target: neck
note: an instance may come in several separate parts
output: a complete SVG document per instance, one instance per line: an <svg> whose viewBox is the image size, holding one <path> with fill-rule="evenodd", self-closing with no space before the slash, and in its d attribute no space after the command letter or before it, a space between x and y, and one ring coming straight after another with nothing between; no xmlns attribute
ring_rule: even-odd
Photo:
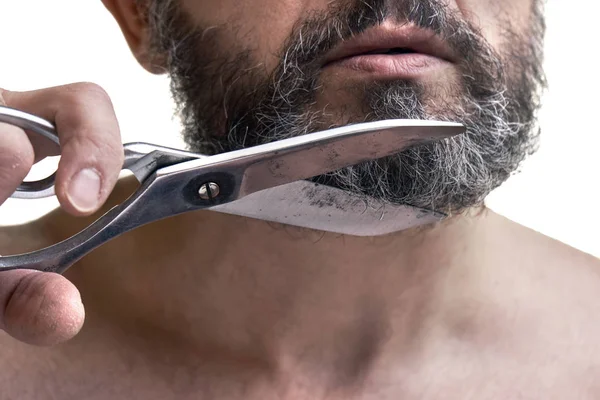
<svg viewBox="0 0 600 400"><path fill-rule="evenodd" d="M101 266L92 261L74 269L71 277L81 289L88 312L117 325L147 338L174 338L172 343L217 359L251 360L269 369L314 371L331 370L341 379L354 379L393 351L394 357L414 351L416 343L445 333L444 325L456 317L462 300L466 299L472 283L468 278L476 264L473 253L485 215L455 217L439 224L378 238L363 238L326 234L209 212L197 212L183 215L139 229L103 250ZM119 261L109 258L110 254L119 254Z"/></svg>

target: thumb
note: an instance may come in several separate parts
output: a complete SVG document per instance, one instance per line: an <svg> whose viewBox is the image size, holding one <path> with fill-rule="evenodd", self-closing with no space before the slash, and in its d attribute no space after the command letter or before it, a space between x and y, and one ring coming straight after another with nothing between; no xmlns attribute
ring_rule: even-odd
<svg viewBox="0 0 600 400"><path fill-rule="evenodd" d="M0 272L0 328L16 339L29 344L44 346L59 344L72 338L79 332L83 324L85 313L79 292L72 283L62 276L57 274L34 271L16 270Z"/></svg>

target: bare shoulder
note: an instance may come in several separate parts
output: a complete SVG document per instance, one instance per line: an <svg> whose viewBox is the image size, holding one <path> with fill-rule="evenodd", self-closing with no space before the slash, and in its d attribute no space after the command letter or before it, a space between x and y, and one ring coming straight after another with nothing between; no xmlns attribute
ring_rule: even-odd
<svg viewBox="0 0 600 400"><path fill-rule="evenodd" d="M500 233L498 237L499 249L506 252L507 256L520 258L520 263L531 263L542 268L558 268L575 274L582 273L591 274L590 278L600 279L600 259L527 227L523 226L495 213L490 213L488 217L491 222L492 228Z"/></svg>
<svg viewBox="0 0 600 400"><path fill-rule="evenodd" d="M600 335L600 262L597 258L491 212L486 212L476 230L474 257L476 263L475 292L469 294L474 311L465 314L472 318L465 326L477 328L464 331L470 334L466 338L477 350L476 354L490 355L498 378L502 383L506 372L516 373L503 385L509 388L522 378L529 390L528 382L536 382L536 389L545 390L558 398L599 398L598 369L600 362L600 347L597 342ZM548 386L543 389L542 377L547 377ZM538 398L551 398L547 394Z"/></svg>
<svg viewBox="0 0 600 400"><path fill-rule="evenodd" d="M539 302L546 301L545 306L551 306L575 316L579 312L584 313L594 321L598 320L596 326L600 335L600 319L596 319L600 314L600 259L496 214L490 214L491 224L490 233L485 236L494 240L493 252L494 263L500 263L497 268L504 271L508 279L514 280L515 290L520 289L528 293L531 302L536 295Z"/></svg>
<svg viewBox="0 0 600 400"><path fill-rule="evenodd" d="M494 240L494 245L490 246L487 256L494 267L493 283L498 289L495 294L498 298L510 292L510 308L516 315L520 315L524 326L531 328L535 327L537 331L530 331L530 335L537 333L548 340L547 344L560 347L564 344L569 345L560 351L575 353L580 352L580 357L591 357L600 364L600 347L596 343L600 333L600 263L599 259L526 227L520 225L496 214L489 214L490 222L486 240ZM495 290L489 283L488 290Z"/></svg>

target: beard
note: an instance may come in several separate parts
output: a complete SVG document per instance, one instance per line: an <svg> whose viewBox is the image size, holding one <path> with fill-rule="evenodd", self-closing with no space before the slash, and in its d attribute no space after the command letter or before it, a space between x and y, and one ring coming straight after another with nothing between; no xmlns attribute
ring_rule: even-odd
<svg viewBox="0 0 600 400"><path fill-rule="evenodd" d="M211 154L240 149L347 124L389 119L421 119L460 122L466 126L467 132L460 136L411 148L393 156L371 161L313 178L315 182L322 183L389 203L415 206L449 214L458 213L482 204L486 196L510 177L527 155L535 151L539 134L535 121L545 80L541 66L544 25L541 2L533 1L531 23L526 32L518 32L508 20L499 22L504 28L505 45L501 51L495 51L478 29L449 9L442 0L354 0L338 3L325 11L312 13L297 25L284 44L279 56L280 64L270 73L254 59L252 49L235 45L242 42L231 39L232 28L210 28L194 25L174 1L154 1L147 6L147 15L152 37L152 54L162 59L171 78L171 90L182 122L184 139L192 151ZM327 82L322 81L322 61L326 54L343 41L389 20L402 24L408 23L433 31L443 39L458 57L455 66L461 78L454 84L428 85L410 80L400 80L349 85L338 90L351 98L348 106L330 107L319 102L320 96L327 94Z"/></svg>

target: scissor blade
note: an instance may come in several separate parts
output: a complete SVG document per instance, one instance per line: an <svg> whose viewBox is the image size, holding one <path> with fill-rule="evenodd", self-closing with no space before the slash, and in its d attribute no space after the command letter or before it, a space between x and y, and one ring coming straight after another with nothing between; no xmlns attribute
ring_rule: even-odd
<svg viewBox="0 0 600 400"><path fill-rule="evenodd" d="M465 127L461 124L445 122L418 120L387 120L361 124L351 125L283 140L271 143L191 161L160 169L157 173L158 178L166 183L175 179L180 181L197 177L191 186L201 184L209 179L219 185L223 182L228 191L214 200L214 205L230 202L255 192L324 174L346 167L398 153L412 146L419 145L465 133Z"/></svg>
<svg viewBox="0 0 600 400"><path fill-rule="evenodd" d="M315 137L301 143L278 143L281 147L277 150L257 155L254 160L249 160L243 176L239 197L262 190L332 172L350 166L396 154L412 146L419 145L464 133L465 129L461 124L442 122L406 120L391 120L344 127L325 132L324 137Z"/></svg>

